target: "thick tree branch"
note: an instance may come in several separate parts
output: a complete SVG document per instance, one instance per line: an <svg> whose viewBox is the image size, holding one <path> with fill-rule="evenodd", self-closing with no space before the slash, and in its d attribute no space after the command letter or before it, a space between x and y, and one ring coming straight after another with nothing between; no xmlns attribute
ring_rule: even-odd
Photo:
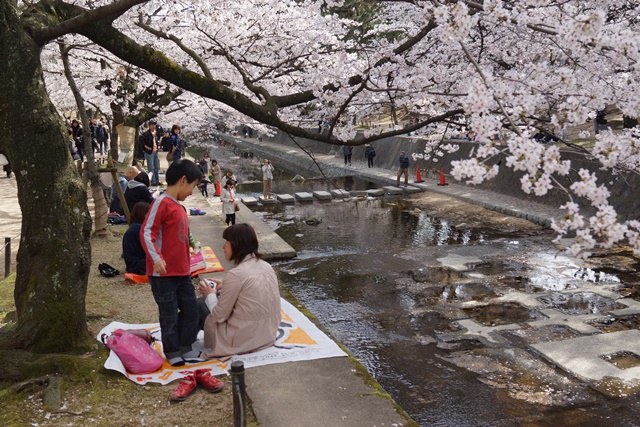
<svg viewBox="0 0 640 427"><path fill-rule="evenodd" d="M118 0L107 5L91 10L78 9L84 12L64 21L63 21L52 27L36 28L32 28L31 32L34 38L41 46L48 42L66 34L79 32L80 29L98 21L106 21L111 22L120 16L125 13L135 5L147 2L149 0ZM41 2L42 7L47 7L45 2Z"/></svg>

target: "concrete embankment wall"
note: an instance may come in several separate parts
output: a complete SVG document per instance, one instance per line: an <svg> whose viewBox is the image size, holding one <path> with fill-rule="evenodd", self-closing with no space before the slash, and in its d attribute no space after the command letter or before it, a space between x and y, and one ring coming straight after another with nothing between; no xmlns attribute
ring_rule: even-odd
<svg viewBox="0 0 640 427"><path fill-rule="evenodd" d="M571 175L574 179L578 176L577 171L584 168L596 173L600 182L607 182L611 192L610 203L616 208L621 220L640 219L640 175L628 173L614 175L609 171L600 171L597 161L587 159L577 153L563 150L563 157L572 160L572 170ZM560 190L552 190L547 195L540 197L525 194L521 189L520 181L524 173L503 166L495 178L477 186L479 188L524 199L531 199L537 202L556 207L569 201L567 195ZM405 151L410 156L414 153L423 153L428 141L423 139L400 136L380 140L372 143L377 155L374 160L375 166L393 171L397 170L397 161L400 151ZM415 166L428 172L423 174L423 178L439 179L438 171L444 170L445 175L450 175L452 161L466 159L479 144L467 141L454 141L460 147L457 152L447 153L436 161L419 160L412 162L410 175L415 176ZM335 151L337 157L342 157L340 147L306 139L296 138L297 143L307 151L317 154L328 154ZM317 174L317 168L312 159L285 155L279 162L286 162L286 167L300 172L313 171ZM332 176L354 175L354 170L338 166L332 166L325 169L326 174ZM289 136L279 133L265 140L289 146L296 146ZM353 162L366 162L363 145L353 148ZM499 155L488 164L505 164L505 156ZM572 180L560 179L560 184L567 188L571 185ZM263 152L258 154L267 157L272 154L264 147L259 147ZM585 207L584 201L574 197L574 201Z"/></svg>

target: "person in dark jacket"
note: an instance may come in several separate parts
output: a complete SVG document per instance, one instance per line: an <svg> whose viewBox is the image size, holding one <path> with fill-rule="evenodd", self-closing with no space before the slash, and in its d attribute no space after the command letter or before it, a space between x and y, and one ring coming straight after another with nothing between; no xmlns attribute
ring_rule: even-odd
<svg viewBox="0 0 640 427"><path fill-rule="evenodd" d="M126 272L141 275L146 275L146 253L140 241L140 230L147 214L150 208L150 204L145 202L139 202L134 207L131 213L129 221L129 227L123 237L122 245L123 253L122 255L124 259L126 267Z"/></svg>
<svg viewBox="0 0 640 427"><path fill-rule="evenodd" d="M99 147L100 154L104 154L108 153L109 149L109 133L107 128L105 125L103 120L98 122L95 132L96 139Z"/></svg>
<svg viewBox="0 0 640 427"><path fill-rule="evenodd" d="M142 133L138 139L143 150L147 168L149 172L153 174L153 181L150 185L160 185L159 176L159 170L160 170L158 154L159 145L161 140L161 136L159 132L157 132L156 125L157 124L155 119L151 119L148 123L149 129Z"/></svg>
<svg viewBox="0 0 640 427"><path fill-rule="evenodd" d="M77 119L72 120L72 136L77 149L77 151L81 161L84 161L85 151L85 145L84 140L83 131L82 127Z"/></svg>
<svg viewBox="0 0 640 427"><path fill-rule="evenodd" d="M373 167L373 159L376 155L374 148L369 144L365 144L365 150L364 154L367 159L368 163L368 168L369 168Z"/></svg>
<svg viewBox="0 0 640 427"><path fill-rule="evenodd" d="M180 139L180 135L181 129L179 125L173 125L170 136L171 150L173 154L173 161L181 160L183 149L182 144L182 140Z"/></svg>
<svg viewBox="0 0 640 427"><path fill-rule="evenodd" d="M351 165L352 151L354 149L350 146L348 145L344 145L343 144L342 149L344 156L344 163L346 167L347 163L350 167Z"/></svg>
<svg viewBox="0 0 640 427"><path fill-rule="evenodd" d="M400 186L400 180L402 175L404 174L404 178L405 186L408 186L408 169L410 165L410 158L405 155L405 151L401 151L399 158L399 169L397 175L397 186Z"/></svg>
<svg viewBox="0 0 640 427"><path fill-rule="evenodd" d="M143 202L152 203L154 199L149 190L150 183L149 181L149 177L146 172L140 172L135 178L127 183L127 187L124 196L130 213L138 202Z"/></svg>

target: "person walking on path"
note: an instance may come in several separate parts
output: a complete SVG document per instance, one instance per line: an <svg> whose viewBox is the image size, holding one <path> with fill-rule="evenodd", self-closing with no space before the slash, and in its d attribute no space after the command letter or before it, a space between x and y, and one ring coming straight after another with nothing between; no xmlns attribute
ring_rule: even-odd
<svg viewBox="0 0 640 427"><path fill-rule="evenodd" d="M226 181L225 187L222 190L221 199L223 206L222 212L227 216L225 222L228 226L231 225L235 225L236 217L236 205L237 205L235 189L234 188L234 181L230 179Z"/></svg>
<svg viewBox="0 0 640 427"><path fill-rule="evenodd" d="M152 174L152 180L151 185L155 186L160 185L159 176L159 172L160 168L159 164L158 151L160 137L157 133L156 124L157 124L155 119L151 119L148 123L149 128L140 137L140 143L142 146L148 171Z"/></svg>
<svg viewBox="0 0 640 427"><path fill-rule="evenodd" d="M272 199L271 190L272 186L273 174L274 169L270 161L264 158L262 169L263 179L263 195L264 199Z"/></svg>
<svg viewBox="0 0 640 427"><path fill-rule="evenodd" d="M373 166L373 159L376 155L374 148L369 144L365 144L365 157L367 158L368 164L368 168L374 167Z"/></svg>
<svg viewBox="0 0 640 427"><path fill-rule="evenodd" d="M342 149L344 156L344 161L345 167L347 164L351 167L352 150L353 150L351 146L347 145L342 145Z"/></svg>
<svg viewBox="0 0 640 427"><path fill-rule="evenodd" d="M181 366L188 362L199 361L199 351L193 349L192 344L196 341L198 332L198 309L190 269L188 216L181 203L190 195L202 176L197 166L189 160L174 161L167 170L166 177L168 188L152 204L141 229L141 240L146 253L146 270L151 286L151 290L158 307L163 349L166 358L172 366Z"/></svg>
<svg viewBox="0 0 640 427"><path fill-rule="evenodd" d="M404 174L404 180L405 186L408 186L408 171L410 164L410 158L405 155L405 151L401 151L399 158L399 169L397 175L397 186L400 187L400 180L402 175Z"/></svg>

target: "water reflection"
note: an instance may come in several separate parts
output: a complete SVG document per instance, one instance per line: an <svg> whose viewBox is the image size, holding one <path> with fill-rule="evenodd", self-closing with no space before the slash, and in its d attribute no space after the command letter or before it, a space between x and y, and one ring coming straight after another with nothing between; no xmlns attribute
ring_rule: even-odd
<svg viewBox="0 0 640 427"><path fill-rule="evenodd" d="M568 290L599 281L616 284L615 276L581 269L568 258L556 255L541 243L520 232L502 233L494 229L476 229L431 216L400 199L382 199L258 207L257 211L298 253L297 259L274 263L282 282L373 375L402 407L421 425L460 426L571 425L577 418L571 404L591 405L587 413L579 413L581 425L602 425L603 420L620 425L633 418L628 411L602 400L596 403L592 395L576 385L563 394L547 392L546 378L533 377L539 373L513 372L484 377L457 360L476 360L472 350L483 351L483 345L474 340L443 342L440 337L453 332L453 320L470 316L485 324L523 322L537 318L537 311L514 304L493 305L485 303L511 290L538 294ZM444 268L435 260L450 254L484 259L472 272L463 274ZM594 298L586 295L571 300L570 308L590 311L601 304L591 304ZM461 304L472 301L481 305L465 314ZM541 341L554 339L550 329L535 336ZM487 349L484 357L492 356L499 350ZM311 217L320 220L315 226L307 223Z"/></svg>

